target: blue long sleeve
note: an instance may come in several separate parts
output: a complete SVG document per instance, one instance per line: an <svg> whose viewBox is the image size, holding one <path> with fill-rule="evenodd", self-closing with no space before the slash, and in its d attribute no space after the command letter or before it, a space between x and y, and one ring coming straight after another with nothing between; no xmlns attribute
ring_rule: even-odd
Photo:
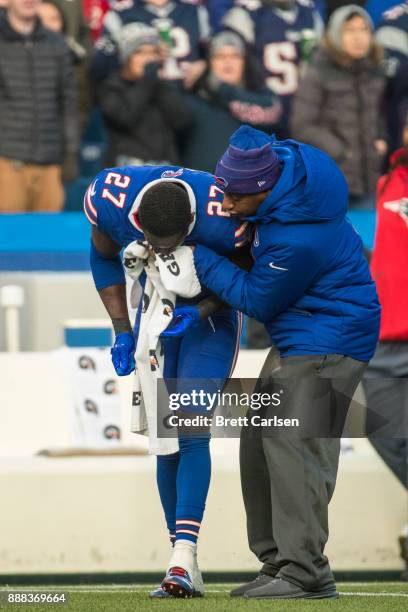
<svg viewBox="0 0 408 612"><path fill-rule="evenodd" d="M95 247L91 240L90 259L90 265L95 285L98 291L112 285L125 284L126 282L125 276L120 256L109 258L104 257Z"/></svg>
<svg viewBox="0 0 408 612"><path fill-rule="evenodd" d="M263 322L268 322L297 301L311 284L319 269L319 263L313 249L307 245L292 243L290 244L270 247L256 260L251 271L246 272L237 267L226 258L220 256L211 250L201 245L197 245L194 252L195 266L201 283L220 297L224 301L248 315Z"/></svg>

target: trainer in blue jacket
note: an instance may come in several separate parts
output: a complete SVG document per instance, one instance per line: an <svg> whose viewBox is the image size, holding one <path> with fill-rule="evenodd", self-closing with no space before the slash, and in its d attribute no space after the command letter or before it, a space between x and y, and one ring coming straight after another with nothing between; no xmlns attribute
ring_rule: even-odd
<svg viewBox="0 0 408 612"><path fill-rule="evenodd" d="M216 174L223 179L225 186L223 209L252 221L256 226L252 249L254 264L250 272L244 271L206 247L198 245L195 250L195 263L201 282L228 303L264 323L281 356L338 353L366 362L373 356L378 336L380 310L375 287L363 252L361 239L347 218L347 186L343 174L328 155L311 146L290 140L278 141L251 127L243 126L232 136L229 148L217 165Z"/></svg>
<svg viewBox="0 0 408 612"><path fill-rule="evenodd" d="M323 553L328 534L328 505L335 486L342 428L350 401L375 348L379 330L380 308L359 237L346 217L347 186L341 171L327 155L314 147L291 140L280 141L248 126L242 126L231 138L229 147L218 163L216 173L224 183L223 209L253 222L256 228L252 246L253 266L248 273L205 246L197 245L194 252L196 267L201 283L232 306L265 323L274 345L261 371L258 391L266 382L284 390L279 416L299 416L300 431L273 437L270 427L261 429L254 424L242 430L240 455L241 475L250 547L263 565L255 580L234 590L231 595L252 598L324 598L338 595L327 557Z"/></svg>

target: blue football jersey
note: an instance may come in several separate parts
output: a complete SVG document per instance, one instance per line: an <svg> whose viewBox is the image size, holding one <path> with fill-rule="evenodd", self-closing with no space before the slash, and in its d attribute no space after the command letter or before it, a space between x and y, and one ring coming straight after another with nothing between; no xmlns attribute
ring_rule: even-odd
<svg viewBox="0 0 408 612"><path fill-rule="evenodd" d="M192 211L196 214L184 244L202 244L222 255L230 254L250 240L250 225L222 210L222 204L224 195L220 184L214 176L208 173L172 166L125 166L116 168L105 169L98 174L87 189L84 199L84 210L89 222L122 247L126 247L131 241L145 239L137 218L137 212L143 195L147 189L158 182L170 180L182 184L187 191Z"/></svg>
<svg viewBox="0 0 408 612"><path fill-rule="evenodd" d="M266 82L269 88L281 97L286 120L290 110L290 101L298 89L299 79L299 65L307 47L311 46L321 38L323 31L323 24L312 0L297 0L286 9L264 5L260 0L236 0L235 5L227 14L224 19L224 26L233 29L239 33L254 47L256 54L263 66Z"/></svg>

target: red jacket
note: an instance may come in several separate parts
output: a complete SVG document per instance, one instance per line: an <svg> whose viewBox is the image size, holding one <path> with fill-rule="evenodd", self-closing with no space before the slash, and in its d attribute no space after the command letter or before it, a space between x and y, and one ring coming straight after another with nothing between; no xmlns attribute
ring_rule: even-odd
<svg viewBox="0 0 408 612"><path fill-rule="evenodd" d="M371 265L371 271L376 283L379 298L382 308L382 312L380 332L380 341L408 341L408 167L401 166L393 170L383 192L383 187L389 175L379 178L377 192L377 224L374 250ZM392 154L391 163L395 161L405 150L401 149Z"/></svg>

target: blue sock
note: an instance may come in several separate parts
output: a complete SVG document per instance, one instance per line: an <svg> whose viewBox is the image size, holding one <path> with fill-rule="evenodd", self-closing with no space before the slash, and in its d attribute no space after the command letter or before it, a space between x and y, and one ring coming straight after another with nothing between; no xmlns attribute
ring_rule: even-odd
<svg viewBox="0 0 408 612"><path fill-rule="evenodd" d="M176 506L177 500L177 490L176 486L177 478L177 473L180 456L180 452L169 455L157 456L157 470L156 475L158 488L161 501L165 516L171 544L174 545L175 539Z"/></svg>
<svg viewBox="0 0 408 612"><path fill-rule="evenodd" d="M211 461L209 445L210 437L198 438L179 438L180 458L177 473L177 492L176 519L176 540L187 539L196 544L204 512L211 476Z"/></svg>
<svg viewBox="0 0 408 612"><path fill-rule="evenodd" d="M192 437L179 439L180 451L171 455L157 456L157 482L161 501L164 511L171 542L174 543L174 539L186 539L196 544L204 511L206 499L208 492L211 474L211 462L209 446L210 437L196 438Z"/></svg>

